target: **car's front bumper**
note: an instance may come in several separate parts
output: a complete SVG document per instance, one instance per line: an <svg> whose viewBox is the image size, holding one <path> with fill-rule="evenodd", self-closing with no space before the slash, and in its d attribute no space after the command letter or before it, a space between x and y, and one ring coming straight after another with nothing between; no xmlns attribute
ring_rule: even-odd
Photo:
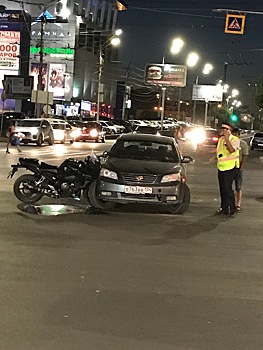
<svg viewBox="0 0 263 350"><path fill-rule="evenodd" d="M144 185L130 184L123 184L115 183L111 181L103 180L99 180L97 190L98 188L98 196L106 201L112 201L125 204L135 202L140 203L165 204L169 205L181 203L182 199L182 193L184 184L179 182L174 185L167 185L162 184L152 185L142 184ZM145 193L136 193L138 190L145 189ZM134 190L134 193L129 192L126 190Z"/></svg>

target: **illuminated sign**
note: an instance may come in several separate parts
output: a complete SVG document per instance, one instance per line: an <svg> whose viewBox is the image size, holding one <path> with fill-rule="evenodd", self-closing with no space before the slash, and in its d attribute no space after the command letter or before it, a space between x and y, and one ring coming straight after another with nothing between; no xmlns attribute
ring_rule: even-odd
<svg viewBox="0 0 263 350"><path fill-rule="evenodd" d="M145 68L145 83L153 85L171 86L184 87L186 86L186 82L187 68L188 67L180 65L162 64L147 64Z"/></svg>
<svg viewBox="0 0 263 350"><path fill-rule="evenodd" d="M209 101L211 102L216 101L222 101L223 93L223 86L219 85L193 85L193 87L192 100Z"/></svg>
<svg viewBox="0 0 263 350"><path fill-rule="evenodd" d="M236 34L243 34L244 32L245 24L245 20L246 16L245 15L235 14L227 14L226 16L225 29L225 33Z"/></svg>
<svg viewBox="0 0 263 350"><path fill-rule="evenodd" d="M56 48L44 47L43 49L43 53L47 55L50 55L50 57L66 58L73 59L74 57L74 50L70 48ZM30 53L33 54L37 54L40 52L40 48L39 48L32 46L30 48Z"/></svg>
<svg viewBox="0 0 263 350"><path fill-rule="evenodd" d="M19 62L20 40L20 32L18 31L0 31L0 69L2 70L6 69L11 70L19 70Z"/></svg>

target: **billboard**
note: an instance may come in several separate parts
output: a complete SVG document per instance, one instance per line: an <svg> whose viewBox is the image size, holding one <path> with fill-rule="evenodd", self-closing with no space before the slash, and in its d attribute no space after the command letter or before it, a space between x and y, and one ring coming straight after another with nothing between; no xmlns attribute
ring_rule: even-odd
<svg viewBox="0 0 263 350"><path fill-rule="evenodd" d="M23 99L30 98L31 96L31 92L33 88L33 77L27 76L5 75L4 78L4 82L5 88L4 88L7 98L16 99Z"/></svg>
<svg viewBox="0 0 263 350"><path fill-rule="evenodd" d="M147 64L145 67L145 84L157 85L168 86L185 87L186 83L187 67L182 65L162 64Z"/></svg>
<svg viewBox="0 0 263 350"><path fill-rule="evenodd" d="M34 81L34 90L37 90L38 84L39 67L39 63L32 62L31 65L30 77L31 76L32 76ZM46 90L47 84L47 65L48 64L44 63L42 65L42 84L45 88Z"/></svg>
<svg viewBox="0 0 263 350"><path fill-rule="evenodd" d="M19 69L19 63L20 41L20 32L18 31L0 31L0 69L3 70L14 70L18 71Z"/></svg>
<svg viewBox="0 0 263 350"><path fill-rule="evenodd" d="M70 92L72 88L72 75L66 71L66 64L52 63L50 63L49 66L48 88L48 92L49 91L53 92L54 98L55 99L64 99L69 96Z"/></svg>
<svg viewBox="0 0 263 350"><path fill-rule="evenodd" d="M192 100L196 100L214 102L218 102L222 101L223 95L223 86L219 85L193 85Z"/></svg>

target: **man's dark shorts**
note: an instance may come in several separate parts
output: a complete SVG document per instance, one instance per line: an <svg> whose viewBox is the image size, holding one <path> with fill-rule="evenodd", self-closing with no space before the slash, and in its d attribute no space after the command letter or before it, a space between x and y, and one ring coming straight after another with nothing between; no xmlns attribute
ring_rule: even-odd
<svg viewBox="0 0 263 350"><path fill-rule="evenodd" d="M241 191L243 180L243 170L239 169L236 169L235 178L234 177L235 187L236 191L239 192Z"/></svg>

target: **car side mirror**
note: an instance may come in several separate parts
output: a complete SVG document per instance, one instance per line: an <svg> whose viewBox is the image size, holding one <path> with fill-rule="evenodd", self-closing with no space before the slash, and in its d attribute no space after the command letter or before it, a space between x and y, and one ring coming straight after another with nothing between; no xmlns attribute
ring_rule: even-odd
<svg viewBox="0 0 263 350"><path fill-rule="evenodd" d="M193 158L190 156L183 156L182 161L182 163L189 163L193 161Z"/></svg>

